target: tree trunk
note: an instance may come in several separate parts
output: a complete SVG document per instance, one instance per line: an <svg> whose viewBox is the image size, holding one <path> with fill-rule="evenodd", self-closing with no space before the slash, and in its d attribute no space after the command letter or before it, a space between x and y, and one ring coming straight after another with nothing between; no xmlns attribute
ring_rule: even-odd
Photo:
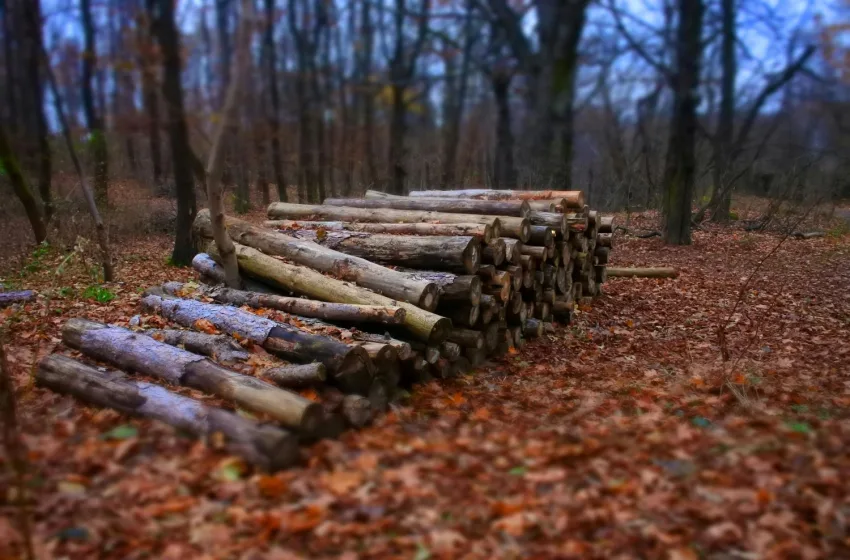
<svg viewBox="0 0 850 560"><path fill-rule="evenodd" d="M436 287L431 284L411 281L407 276L361 258L357 258L334 250L325 248L309 241L302 241L262 228L254 226L247 222L229 217L226 222L227 232L233 240L259 249L267 253L286 257L297 263L306 265L321 271L335 274L344 279L375 290L388 296L405 301L429 310L434 309L437 303ZM195 227L201 237L209 237L211 233L209 213L201 211L196 220Z"/></svg>
<svg viewBox="0 0 850 560"><path fill-rule="evenodd" d="M696 112L700 72L700 62L702 50L703 0L678 0L679 20L676 47L676 68L673 85L674 93L673 109L663 182L664 198L665 243L675 245L689 245L691 241L691 210L696 172L696 137L698 124Z"/></svg>
<svg viewBox="0 0 850 560"><path fill-rule="evenodd" d="M297 362L306 363L318 361L324 364L332 376L334 383L347 392L367 391L371 380L370 368L371 364L363 351L328 337L311 334L290 325L280 324L234 307L203 303L204 302L148 294L141 300L144 306L186 327L197 328L199 320L205 320L224 332L237 335L263 347L269 351Z"/></svg>
<svg viewBox="0 0 850 560"><path fill-rule="evenodd" d="M713 181L713 192L712 221L722 223L729 222L731 207L731 185L727 184L734 132L735 104L735 85L737 74L737 61L736 56L737 40L736 13L735 0L722 0L721 29L721 97L717 128L715 135Z"/></svg>
<svg viewBox="0 0 850 560"><path fill-rule="evenodd" d="M530 207L526 201L495 201L464 199L389 197L377 197L368 193L366 199L349 198L341 199L332 198L324 200L323 205L371 209L391 209L421 211L430 211L450 213L481 214L502 216L525 217L530 213Z"/></svg>
<svg viewBox="0 0 850 560"><path fill-rule="evenodd" d="M195 294L238 307L247 306L259 309L268 308L306 317L316 318L332 322L336 321L358 323L366 322L384 324L403 324L407 312L403 308L396 306L382 306L321 302L307 299L237 290L224 287L209 287L169 282L162 287L169 293L183 297Z"/></svg>
<svg viewBox="0 0 850 560"><path fill-rule="evenodd" d="M435 236L471 236L477 238L486 244L500 233L488 224L471 224L409 223L357 223L337 221L326 221L322 222L289 220L267 220L263 224L268 227L278 228L283 231L304 229L338 231L348 231L383 234Z"/></svg>
<svg viewBox="0 0 850 560"><path fill-rule="evenodd" d="M277 189L279 200L284 202L288 200L287 187L281 155L280 126L279 124L280 106L277 77L277 61L276 46L274 40L275 14L275 0L264 0L266 23L266 28L264 34L264 47L266 51L266 60L267 64L266 77L271 107L268 116L268 124L271 136L271 155L274 178Z"/></svg>
<svg viewBox="0 0 850 560"><path fill-rule="evenodd" d="M24 177L12 148L5 129L0 122L0 164L8 176L14 192L22 204L33 231L36 243L42 243L47 238L47 230L42 210L29 187Z"/></svg>
<svg viewBox="0 0 850 560"><path fill-rule="evenodd" d="M229 400L249 410L268 414L286 426L307 433L315 432L321 417L321 408L318 404L254 378L226 369L201 356L164 344L142 334L81 319L70 319L62 329L63 343L92 357L132 371L166 380L171 383L188 387Z"/></svg>
<svg viewBox="0 0 850 560"><path fill-rule="evenodd" d="M170 261L176 265L189 265L195 252L191 237L191 227L196 211L196 203L191 161L194 156L190 148L187 126L185 118L181 80L181 54L180 39L175 20L174 3L170 0L147 0L150 12L157 16L154 24L162 53L163 67L163 94L166 102L174 178L177 198L177 214L175 232L175 242Z"/></svg>
<svg viewBox="0 0 850 560"><path fill-rule="evenodd" d="M192 260L192 266L197 272L201 281L206 284L214 286L224 285L225 274L223 267L216 263L207 253L198 253ZM257 281L250 278L241 278L246 291L268 294L274 294L278 293L272 287Z"/></svg>
<svg viewBox="0 0 850 560"><path fill-rule="evenodd" d="M416 223L420 222L425 223L431 222L442 223L469 223L491 225L501 223L500 218L469 214L454 214L438 212L431 212L396 210L373 210L356 208L315 205L308 205L273 203L268 207L268 218L273 219L313 219L369 222L376 223L393 222Z"/></svg>
<svg viewBox="0 0 850 560"><path fill-rule="evenodd" d="M88 140L90 152L94 168L94 187L95 197L98 205L104 208L108 205L108 163L107 142L102 117L98 114L95 104L92 83L97 62L95 27L93 20L91 6L91 0L80 0L80 5L84 37L84 50L82 54L82 96L85 115L90 136Z"/></svg>
<svg viewBox="0 0 850 560"><path fill-rule="evenodd" d="M527 191L519 190L471 189L461 189L448 191L432 190L411 191L408 196L419 198L440 198L494 200L526 200L530 201L537 200L564 199L570 208L582 208L585 204L583 191L545 190L531 190Z"/></svg>
<svg viewBox="0 0 850 560"><path fill-rule="evenodd" d="M216 434L223 435L227 450L266 470L273 471L295 464L299 456L298 441L293 435L281 429L266 425L260 425L226 410L208 406L194 399L179 395L152 383L126 378L119 374L106 373L62 355L52 354L42 360L35 376L37 383L56 392L71 395L92 405L111 408L126 414L160 421L203 439L211 439Z"/></svg>
<svg viewBox="0 0 850 560"><path fill-rule="evenodd" d="M140 55L139 61L142 89L143 106L147 119L149 148L152 167L152 177L156 192L161 193L163 188L163 172L160 137L160 122L159 101L156 84L156 80L153 39L156 34L156 20L152 20L147 29L142 26L141 22L137 22L137 32Z"/></svg>
<svg viewBox="0 0 850 560"><path fill-rule="evenodd" d="M287 264L266 255L254 249L237 244L237 256L241 267L248 274L267 281L288 290L322 300L334 302L386 306L400 306L406 310L404 328L412 333L420 340L438 342L445 338L446 331L451 327L449 320L404 302L397 302L386 297L362 288L325 276L309 268Z"/></svg>
<svg viewBox="0 0 850 560"><path fill-rule="evenodd" d="M512 75L496 71L491 76L491 85L496 105L496 143L494 159L494 183L497 188L514 188L517 184L517 173L514 162L514 138L512 130L511 115L509 96L509 88Z"/></svg>

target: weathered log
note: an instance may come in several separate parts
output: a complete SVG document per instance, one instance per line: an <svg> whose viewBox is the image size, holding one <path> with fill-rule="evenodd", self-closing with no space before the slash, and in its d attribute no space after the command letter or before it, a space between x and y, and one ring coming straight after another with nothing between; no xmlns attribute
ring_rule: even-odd
<svg viewBox="0 0 850 560"><path fill-rule="evenodd" d="M412 270L407 270L404 272L414 278L433 283L438 287L439 299L441 303L454 302L462 302L477 305L480 300L482 283L480 278L475 275L460 275L444 272L435 272Z"/></svg>
<svg viewBox="0 0 850 560"><path fill-rule="evenodd" d="M211 324L221 331L246 339L290 360L303 363L318 361L325 365L334 383L346 391L361 393L367 389L372 377L370 373L372 366L366 353L363 349L346 345L334 339L306 332L291 325L278 323L234 307L178 298L164 298L151 293L141 299L144 306L185 327L197 328L205 322Z"/></svg>
<svg viewBox="0 0 850 560"><path fill-rule="evenodd" d="M500 232L502 237L513 238L526 243L529 239L531 234L531 224L530 220L526 218L508 217L500 217Z"/></svg>
<svg viewBox="0 0 850 560"><path fill-rule="evenodd" d="M428 283L415 281L403 274L374 263L368 260L330 249L318 244L288 236L266 229L232 217L226 217L227 231L234 242L260 250L267 254L282 256L298 264L304 265L319 271L329 273L392 298L411 303L426 310L433 310L437 304L436 287ZM201 237L210 237L211 231L209 211L203 210L198 213L193 226L196 233ZM213 251L207 251L215 258Z"/></svg>
<svg viewBox="0 0 850 560"><path fill-rule="evenodd" d="M69 319L63 327L62 338L65 344L92 357L126 369L166 380L173 384L187 386L231 401L248 410L268 414L288 427L311 433L317 428L321 418L321 407L309 400L260 380L226 369L203 357L157 341L152 338L126 329L80 319Z"/></svg>
<svg viewBox="0 0 850 560"><path fill-rule="evenodd" d="M326 368L322 363L314 362L313 363L272 367L262 372L262 376L269 379L277 385L289 389L300 389L320 385L326 382L327 378Z"/></svg>
<svg viewBox="0 0 850 560"><path fill-rule="evenodd" d="M358 323L365 322L387 324L402 324L407 315L405 309L395 306L359 305L354 304L322 302L301 298L257 293L223 287L209 287L192 284L182 284L178 282L168 282L162 286L167 293L183 297L201 295L222 303L227 303L238 307L247 306L259 309L266 308L274 309L297 315L331 321Z"/></svg>
<svg viewBox="0 0 850 560"><path fill-rule="evenodd" d="M613 233L614 223L614 216L600 216L599 218L598 233Z"/></svg>
<svg viewBox="0 0 850 560"><path fill-rule="evenodd" d="M455 361L460 357L461 353L461 349L460 345L452 342L444 341L440 346L440 353L442 357L444 357L450 361Z"/></svg>
<svg viewBox="0 0 850 560"><path fill-rule="evenodd" d="M413 350L410 342L393 338L388 335L383 335L364 332L355 330L351 332L352 339L356 341L377 343L390 345L396 350L397 356L400 361L410 360L413 356Z"/></svg>
<svg viewBox="0 0 850 560"><path fill-rule="evenodd" d="M601 247L613 248L613 233L601 233L596 236L596 246Z"/></svg>
<svg viewBox="0 0 850 560"><path fill-rule="evenodd" d="M445 358L440 358L437 362L431 365L431 372L434 377L440 379L447 379L453 376L453 370L452 363Z"/></svg>
<svg viewBox="0 0 850 560"><path fill-rule="evenodd" d="M210 285L225 285L225 275L224 268L213 260L209 254L205 253L199 253L192 259L192 266L197 271L201 281ZM242 278L243 287L248 291L258 293L275 294L275 290L270 286L250 278Z"/></svg>
<svg viewBox="0 0 850 560"><path fill-rule="evenodd" d="M439 346L428 345L418 342L412 341L411 345L414 351L423 358L430 365L434 364L440 357L440 351Z"/></svg>
<svg viewBox="0 0 850 560"><path fill-rule="evenodd" d="M559 266L556 270L554 281L556 291L560 294L566 293L568 290L568 277L566 271L567 269L563 266Z"/></svg>
<svg viewBox="0 0 850 560"><path fill-rule="evenodd" d="M491 264L483 264L479 269L477 274L484 282L489 282L491 278L495 275L496 271L496 267Z"/></svg>
<svg viewBox="0 0 850 560"><path fill-rule="evenodd" d="M522 348L525 344L525 340L522 332L523 326L514 326L509 328L511 335L514 347L518 349Z"/></svg>
<svg viewBox="0 0 850 560"><path fill-rule="evenodd" d="M602 265L594 265L594 271L595 275L594 278L597 283L603 283L607 281L607 267Z"/></svg>
<svg viewBox="0 0 850 560"><path fill-rule="evenodd" d="M349 231L379 234L404 235L437 236L469 236L477 238L485 244L498 237L500 232L490 224L438 223L358 223L334 221L266 220L264 226L284 230L305 230Z"/></svg>
<svg viewBox="0 0 850 560"><path fill-rule="evenodd" d="M498 323L491 323L485 327L483 332L484 336L484 342L486 351L491 352L495 351L499 343L499 335L500 329Z"/></svg>
<svg viewBox="0 0 850 560"><path fill-rule="evenodd" d="M596 258L598 263L603 265L608 263L610 253L611 249L597 245L593 253Z"/></svg>
<svg viewBox="0 0 850 560"><path fill-rule="evenodd" d="M531 318L526 321L523 327L523 336L526 338L536 338L543 335L543 322L537 319Z"/></svg>
<svg viewBox="0 0 850 560"><path fill-rule="evenodd" d="M290 433L272 426L262 425L222 409L206 405L194 399L176 394L158 385L128 378L118 373L107 373L62 355L52 354L41 360L35 378L37 383L56 392L71 395L89 404L114 409L125 414L158 420L186 433L205 439L221 434L227 450L266 470L273 471L289 466L297 462L299 454L297 439Z"/></svg>
<svg viewBox="0 0 850 560"><path fill-rule="evenodd" d="M558 212L546 212L532 211L528 214L528 218L532 225L546 226L554 229L556 233L563 235L569 232L567 218L565 214Z"/></svg>
<svg viewBox="0 0 850 560"><path fill-rule="evenodd" d="M483 348L478 349L472 348L465 348L464 351L464 357L468 360L471 367L478 367L484 364L487 360L489 354L487 350Z"/></svg>
<svg viewBox="0 0 850 560"><path fill-rule="evenodd" d="M564 199L567 205L572 208L580 208L584 206L584 196L582 191L572 191L538 190L534 191L516 190L470 189L448 191L434 190L411 191L408 196L412 197L427 198L431 197L446 198L467 198L493 200L507 200L511 199L530 200Z"/></svg>
<svg viewBox="0 0 850 560"><path fill-rule="evenodd" d="M523 245L520 250L521 255L527 255L533 258L538 261L544 261L547 257L547 250L545 247L539 246Z"/></svg>
<svg viewBox="0 0 850 560"><path fill-rule="evenodd" d="M518 313L520 308L523 304L523 292L513 292L510 300L506 306L507 312L510 314L514 314Z"/></svg>
<svg viewBox="0 0 850 560"><path fill-rule="evenodd" d="M496 238L482 248L482 262L496 266L500 265L505 261L506 255L506 248L504 240L501 238Z"/></svg>
<svg viewBox="0 0 850 560"><path fill-rule="evenodd" d="M565 207L567 208L564 198L553 198L555 199L531 200L528 201L531 210L546 212L563 212Z"/></svg>
<svg viewBox="0 0 850 560"><path fill-rule="evenodd" d="M453 325L465 327L474 327L478 322L480 315L480 305L460 305L456 303L451 304L447 303L438 308L438 312L451 320Z"/></svg>
<svg viewBox="0 0 850 560"><path fill-rule="evenodd" d="M455 328L449 333L448 340L457 344L464 348L472 348L481 349L485 347L485 339L483 334L481 331L469 329Z"/></svg>
<svg viewBox="0 0 850 560"><path fill-rule="evenodd" d="M306 241L343 253L378 263L430 270L457 270L473 275L480 265L482 257L480 240L467 236L456 237L387 235L351 232L301 230L288 232L299 240Z"/></svg>
<svg viewBox="0 0 850 560"><path fill-rule="evenodd" d="M141 332L161 342L174 346L181 346L191 352L208 356L219 362L247 361L251 355L231 337L224 335L214 335L187 330L171 329L150 329Z"/></svg>
<svg viewBox="0 0 850 560"><path fill-rule="evenodd" d="M507 272L511 275L511 282L512 290L515 291L521 289L523 280L523 270L521 266L513 265L508 265L503 268Z"/></svg>
<svg viewBox="0 0 850 560"><path fill-rule="evenodd" d="M548 302L539 302L535 303L534 318L539 319L542 321L547 322L551 321L552 317L551 304Z"/></svg>
<svg viewBox="0 0 850 560"><path fill-rule="evenodd" d="M35 292L28 290L23 291L5 292L0 292L0 308L9 306L14 304L25 303L35 300Z"/></svg>
<svg viewBox="0 0 850 560"><path fill-rule="evenodd" d="M262 278L274 285L321 300L334 302L386 306L399 306L405 309L404 328L421 340L441 341L450 327L450 320L429 312L409 303L393 300L355 285L327 277L309 268L285 263L249 247L237 244L236 249L239 265L249 275ZM437 286L432 284L434 288L436 294Z"/></svg>
<svg viewBox="0 0 850 560"><path fill-rule="evenodd" d="M556 298L556 291L552 288L544 289L542 293L542 301L550 304L553 304Z"/></svg>
<svg viewBox="0 0 850 560"><path fill-rule="evenodd" d="M555 240L555 229L547 225L531 225L531 235L528 243L531 245L543 246L548 248L554 246Z"/></svg>
<svg viewBox="0 0 850 560"><path fill-rule="evenodd" d="M505 244L506 251L505 256L505 262L514 264L515 265L520 265L521 250L524 245L524 243L518 240L507 238L501 238Z"/></svg>
<svg viewBox="0 0 850 560"><path fill-rule="evenodd" d="M465 199L425 198L391 197L372 198L368 197L364 199L352 198L329 198L324 200L324 205L331 206L371 209L387 209L468 214L480 214L502 216L525 217L531 209L526 202L520 200L514 201L496 201Z"/></svg>
<svg viewBox="0 0 850 560"><path fill-rule="evenodd" d="M669 267L634 268L607 267L607 277L627 277L650 278L674 278L678 277L678 272L675 268Z"/></svg>
<svg viewBox="0 0 850 560"><path fill-rule="evenodd" d="M384 343L368 342L358 342L358 344L366 350L370 358L375 365L377 373L376 377L383 379L387 388L392 388L399 384L400 376L400 371L398 353L392 345Z"/></svg>
<svg viewBox="0 0 850 560"><path fill-rule="evenodd" d="M373 416L373 409L369 399L358 395L347 395L343 397L340 409L341 414L348 424L353 427L358 428L362 427L369 423Z"/></svg>

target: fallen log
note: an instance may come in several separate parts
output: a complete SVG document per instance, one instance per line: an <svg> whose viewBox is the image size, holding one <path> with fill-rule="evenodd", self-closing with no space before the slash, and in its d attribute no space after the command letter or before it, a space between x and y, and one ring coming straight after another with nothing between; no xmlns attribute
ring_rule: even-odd
<svg viewBox="0 0 850 560"><path fill-rule="evenodd" d="M412 348L411 343L390 337L391 336L364 332L355 330L351 332L352 340L363 342L370 342L389 345L396 350L397 356L400 361L406 361L412 358L414 353Z"/></svg>
<svg viewBox="0 0 850 560"><path fill-rule="evenodd" d="M192 266L198 273L201 281L210 285L225 285L225 275L224 268L213 260L211 256L206 253L199 253L192 259ZM272 287L250 278L242 278L242 283L245 290L256 293L275 294L275 290Z"/></svg>
<svg viewBox="0 0 850 560"><path fill-rule="evenodd" d="M25 303L35 300L35 292L28 290L23 291L5 292L0 292L0 308L9 306L14 304Z"/></svg>
<svg viewBox="0 0 850 560"><path fill-rule="evenodd" d="M403 326L421 340L438 342L442 340L451 326L450 320L429 312L409 303L392 300L382 295L374 293L358 286L327 277L309 268L285 263L251 248L236 243L236 250L239 266L249 275L261 278L276 286L317 299L334 302L386 306L400 306L406 310Z"/></svg>
<svg viewBox="0 0 850 560"><path fill-rule="evenodd" d="M364 349L344 344L334 339L306 332L291 325L275 322L231 306L212 304L191 300L147 294L141 301L144 306L185 327L197 328L205 322L226 333L233 334L262 346L269 351L296 362L307 363L318 361L324 364L335 383L345 391L363 394L371 382L372 365Z"/></svg>
<svg viewBox="0 0 850 560"><path fill-rule="evenodd" d="M481 331L469 329L455 328L450 331L448 338L449 341L455 343L464 348L484 349L485 345L485 339L484 335Z"/></svg>
<svg viewBox="0 0 850 560"><path fill-rule="evenodd" d="M806 239L821 238L826 236L826 233L822 231L813 231L807 232L795 231L790 235L796 239ZM0 297L2 297L1 293Z"/></svg>
<svg viewBox="0 0 850 560"><path fill-rule="evenodd" d="M66 345L92 357L122 368L163 379L173 384L189 387L231 401L248 410L268 414L286 426L308 434L316 430L321 419L321 407L314 402L260 380L226 369L203 357L157 341L152 338L123 328L110 326L82 319L69 319L62 329L62 340Z"/></svg>
<svg viewBox="0 0 850 560"><path fill-rule="evenodd" d="M260 374L267 378L279 386L288 389L299 389L321 385L326 382L327 376L326 369L324 365L318 362L314 363L282 366L274 367L267 369Z"/></svg>
<svg viewBox="0 0 850 560"><path fill-rule="evenodd" d="M404 272L416 279L437 284L440 303L455 303L460 302L475 305L479 303L481 295L482 281L480 277L475 275L460 275L444 272L437 272L410 270Z"/></svg>
<svg viewBox="0 0 850 560"><path fill-rule="evenodd" d="M181 346L188 351L210 357L219 362L242 362L250 359L250 354L231 337L224 335L214 335L187 330L171 329L150 329L141 332L161 342L174 346Z"/></svg>
<svg viewBox="0 0 850 560"><path fill-rule="evenodd" d="M559 212L563 213L565 208L567 208L564 198L557 198L553 199L533 200L527 200L532 211L553 212Z"/></svg>
<svg viewBox="0 0 850 560"><path fill-rule="evenodd" d="M675 268L669 267L634 268L607 267L607 277L626 277L649 278L674 278L678 277L678 272Z"/></svg>
<svg viewBox="0 0 850 560"><path fill-rule="evenodd" d="M479 189L463 189L450 191L434 190L411 191L408 196L412 197L467 198L493 200L505 200L510 199L531 200L563 199L570 208L580 208L584 206L584 196L582 191L536 190L538 191Z"/></svg>
<svg viewBox="0 0 850 560"><path fill-rule="evenodd" d="M284 231L309 229L310 230L349 231L380 234L404 235L439 236L469 236L478 238L483 243L488 243L493 239L499 237L500 231L489 224L441 223L357 223L333 221L266 220L263 226L279 229Z"/></svg>
<svg viewBox="0 0 850 560"><path fill-rule="evenodd" d="M430 270L439 270L462 271L468 274L473 274L477 271L482 259L480 241L474 237L410 236L373 234L354 232L327 232L308 230L290 232L298 240L311 242L329 249L378 263Z"/></svg>
<svg viewBox="0 0 850 560"><path fill-rule="evenodd" d="M182 297L191 296L195 294L210 298L218 302L230 304L238 307L247 306L259 309L268 308L306 317L311 317L333 322L334 321L361 323L365 322L387 324L403 324L406 317L406 310L397 306L359 305L355 304L323 302L300 298L250 292L223 287L210 287L169 282L163 285L163 289L168 293Z"/></svg>
<svg viewBox="0 0 850 560"><path fill-rule="evenodd" d="M530 210L529 204L522 200L512 201L497 201L466 199L425 198L395 197L384 197L376 198L370 197L367 192L367 197L363 199L355 198L329 198L324 200L323 205L330 206L375 209L388 209L435 212L476 214L516 217L525 217Z"/></svg>
<svg viewBox="0 0 850 560"><path fill-rule="evenodd" d="M364 222L381 223L392 222L415 223L465 223L489 225L494 228L501 224L500 217L474 214L460 214L441 212L432 212L380 209L375 210L359 208L332 206L283 203L270 203L267 214L270 219L304 219L311 220L315 219L350 222Z"/></svg>
<svg viewBox="0 0 850 560"><path fill-rule="evenodd" d="M437 304L437 287L428 283L415 281L402 274L365 259L339 252L308 241L304 241L253 225L248 222L230 217L226 217L227 232L234 242L260 250L267 254L282 256L294 262L322 272L329 273L392 298L411 303L424 309L433 310ZM197 214L193 227L198 236L209 238L212 234L209 211L203 210Z"/></svg>
<svg viewBox="0 0 850 560"><path fill-rule="evenodd" d="M268 471L274 471L295 464L299 458L298 440L289 432L267 425L262 425L222 409L206 405L194 399L176 394L163 387L143 381L130 379L118 373L107 373L62 355L52 354L41 360L35 378L37 383L56 392L73 396L89 404L114 409L124 414L157 420L200 438L207 439L220 433L228 451Z"/></svg>

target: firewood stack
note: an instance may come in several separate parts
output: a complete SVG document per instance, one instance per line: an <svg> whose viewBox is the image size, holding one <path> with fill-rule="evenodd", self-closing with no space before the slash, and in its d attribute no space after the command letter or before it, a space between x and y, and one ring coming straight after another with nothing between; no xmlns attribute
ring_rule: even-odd
<svg viewBox="0 0 850 560"><path fill-rule="evenodd" d="M222 287L224 275L213 239L209 211L200 211L193 227L203 251L193 262L201 283L169 283L149 290L142 299L143 308L183 328L136 331L78 320L69 321L62 336L66 345L100 361L219 397L278 425L272 428L199 402L194 409L181 397L151 384L126 381L120 374L106 374L68 358L44 361L36 379L52 389L131 414L155 418L204 436L214 431L222 433L229 448L267 469L282 468L296 459L292 441L334 436L347 426L357 428L369 422L401 389L418 382L458 375L555 328L552 322L569 323L574 306L600 295L612 242L613 220L587 208L581 191L415 191L405 198L368 190L363 199L326 199L323 205L271 203L265 228L227 216L226 229L234 242L244 290ZM199 417L215 418L215 427Z"/></svg>

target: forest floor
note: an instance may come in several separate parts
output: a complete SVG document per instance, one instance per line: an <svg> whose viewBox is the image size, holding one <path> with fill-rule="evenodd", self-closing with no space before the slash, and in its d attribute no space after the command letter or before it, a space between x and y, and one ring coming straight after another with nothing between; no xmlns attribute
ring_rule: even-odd
<svg viewBox="0 0 850 560"><path fill-rule="evenodd" d="M93 282L91 247L72 256L52 249L39 250L6 281L48 293L26 308L2 311L8 335L7 353L17 391L19 425L28 451L27 486L32 498L33 537L38 558L410 558L713 558L850 558L850 267L850 234L839 226L820 239L801 240L712 226L696 231L691 247L665 247L660 240L617 237L612 265L675 265L682 274L675 280L610 279L600 300L579 310L573 323L463 377L417 387L410 398L366 429L305 448L303 465L271 476L253 471L226 454L184 437L162 425L87 407L32 385L36 360L60 347L59 328L75 315L124 325L138 311L138 295L145 288L164 281L191 278L191 271L166 265L171 240L157 234L121 243L118 283L103 287ZM15 554L20 513L11 506L17 495L5 463L0 477L0 558ZM631 227L653 228L658 216L647 214L631 217Z"/></svg>

